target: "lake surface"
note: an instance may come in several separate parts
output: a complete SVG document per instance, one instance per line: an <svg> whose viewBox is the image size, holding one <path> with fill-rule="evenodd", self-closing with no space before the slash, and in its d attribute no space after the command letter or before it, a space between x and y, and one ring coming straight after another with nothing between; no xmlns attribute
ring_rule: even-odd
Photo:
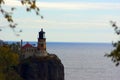
<svg viewBox="0 0 120 80"><path fill-rule="evenodd" d="M50 53L54 53L58 55L58 56L61 60L64 65L65 69L65 80L120 80L120 66L116 67L114 63L113 62L112 63L110 58L104 57L105 53L110 53L113 49L113 48L111 44L99 43L47 43L47 51Z"/></svg>

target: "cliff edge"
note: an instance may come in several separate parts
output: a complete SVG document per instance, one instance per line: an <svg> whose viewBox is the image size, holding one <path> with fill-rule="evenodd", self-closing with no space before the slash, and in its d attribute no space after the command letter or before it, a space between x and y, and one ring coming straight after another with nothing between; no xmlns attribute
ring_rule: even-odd
<svg viewBox="0 0 120 80"><path fill-rule="evenodd" d="M37 56L30 57L21 61L18 67L18 70L17 70L20 76L25 80L64 80L64 68L63 64L62 64L60 59L54 54L48 54L48 56L43 56L35 57Z"/></svg>

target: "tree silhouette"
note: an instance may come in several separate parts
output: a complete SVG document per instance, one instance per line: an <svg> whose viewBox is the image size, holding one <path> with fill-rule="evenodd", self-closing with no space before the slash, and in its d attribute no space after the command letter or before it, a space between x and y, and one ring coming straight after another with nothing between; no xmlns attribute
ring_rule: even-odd
<svg viewBox="0 0 120 80"><path fill-rule="evenodd" d="M112 53L108 54L104 55L111 58L111 59L116 65L117 67L120 63L120 40L116 41L118 42L112 43L113 47L114 47L116 48L112 51L110 52ZM116 22L110 21L110 23L111 23L113 28L114 28L115 33L119 36L120 36L120 30L118 26L117 27Z"/></svg>

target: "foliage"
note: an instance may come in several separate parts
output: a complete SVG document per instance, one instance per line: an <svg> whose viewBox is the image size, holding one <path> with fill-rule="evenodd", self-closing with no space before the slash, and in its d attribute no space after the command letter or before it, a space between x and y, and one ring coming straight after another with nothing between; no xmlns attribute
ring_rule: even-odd
<svg viewBox="0 0 120 80"><path fill-rule="evenodd" d="M120 63L120 41L119 41L115 43L113 43L113 47L115 47L115 49L109 54L104 55L111 58L111 59L116 65L117 67ZM114 29L117 35L120 35L120 30L116 24L115 22L111 21L112 26Z"/></svg>
<svg viewBox="0 0 120 80"><path fill-rule="evenodd" d="M17 53L13 53L10 49L10 48L6 46L4 47L0 47L0 66L3 67L10 67L10 66L18 64L18 54Z"/></svg>
<svg viewBox="0 0 120 80"><path fill-rule="evenodd" d="M34 10L36 13L36 15L39 15L39 11L40 11L39 7L37 7L36 2L36 0L21 0L22 5L25 5L26 7L26 11L29 11ZM42 19L42 16L41 17Z"/></svg>
<svg viewBox="0 0 120 80"><path fill-rule="evenodd" d="M19 61L19 57L17 53L12 52L10 48L7 46L0 46L0 80L22 80L19 75L15 72L14 68L17 64L18 66Z"/></svg>
<svg viewBox="0 0 120 80"><path fill-rule="evenodd" d="M16 24L12 16L14 11L16 8L14 7L10 7L11 11L6 11L8 10L3 9L3 5L5 5L5 0L0 0L0 13L1 11L0 15L1 13L4 17L9 23L9 27L13 29L14 32L15 30L14 31L15 27L16 29L17 23ZM32 10L34 10L37 16L38 14L41 18L42 19L43 19L43 15L42 17L39 12L40 12L40 10L38 6L36 5L36 1L38 0L20 0L21 4L24 6L26 6L26 11L29 12ZM18 32L22 32L22 30L21 30ZM1 29L0 29L1 32L3 30Z"/></svg>
<svg viewBox="0 0 120 80"><path fill-rule="evenodd" d="M17 42L15 43L9 44L10 49L14 52L16 53L20 53L20 50L21 46L19 42Z"/></svg>

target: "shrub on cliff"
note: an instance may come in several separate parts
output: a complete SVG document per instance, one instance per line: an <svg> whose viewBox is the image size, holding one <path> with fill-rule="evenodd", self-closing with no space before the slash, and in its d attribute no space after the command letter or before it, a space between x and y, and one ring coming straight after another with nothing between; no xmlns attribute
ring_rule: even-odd
<svg viewBox="0 0 120 80"><path fill-rule="evenodd" d="M22 78L20 78L20 76L15 72L14 67L14 66L18 65L19 61L18 62L19 57L17 53L12 52L10 48L7 46L1 46L0 49L0 80L22 80Z"/></svg>

